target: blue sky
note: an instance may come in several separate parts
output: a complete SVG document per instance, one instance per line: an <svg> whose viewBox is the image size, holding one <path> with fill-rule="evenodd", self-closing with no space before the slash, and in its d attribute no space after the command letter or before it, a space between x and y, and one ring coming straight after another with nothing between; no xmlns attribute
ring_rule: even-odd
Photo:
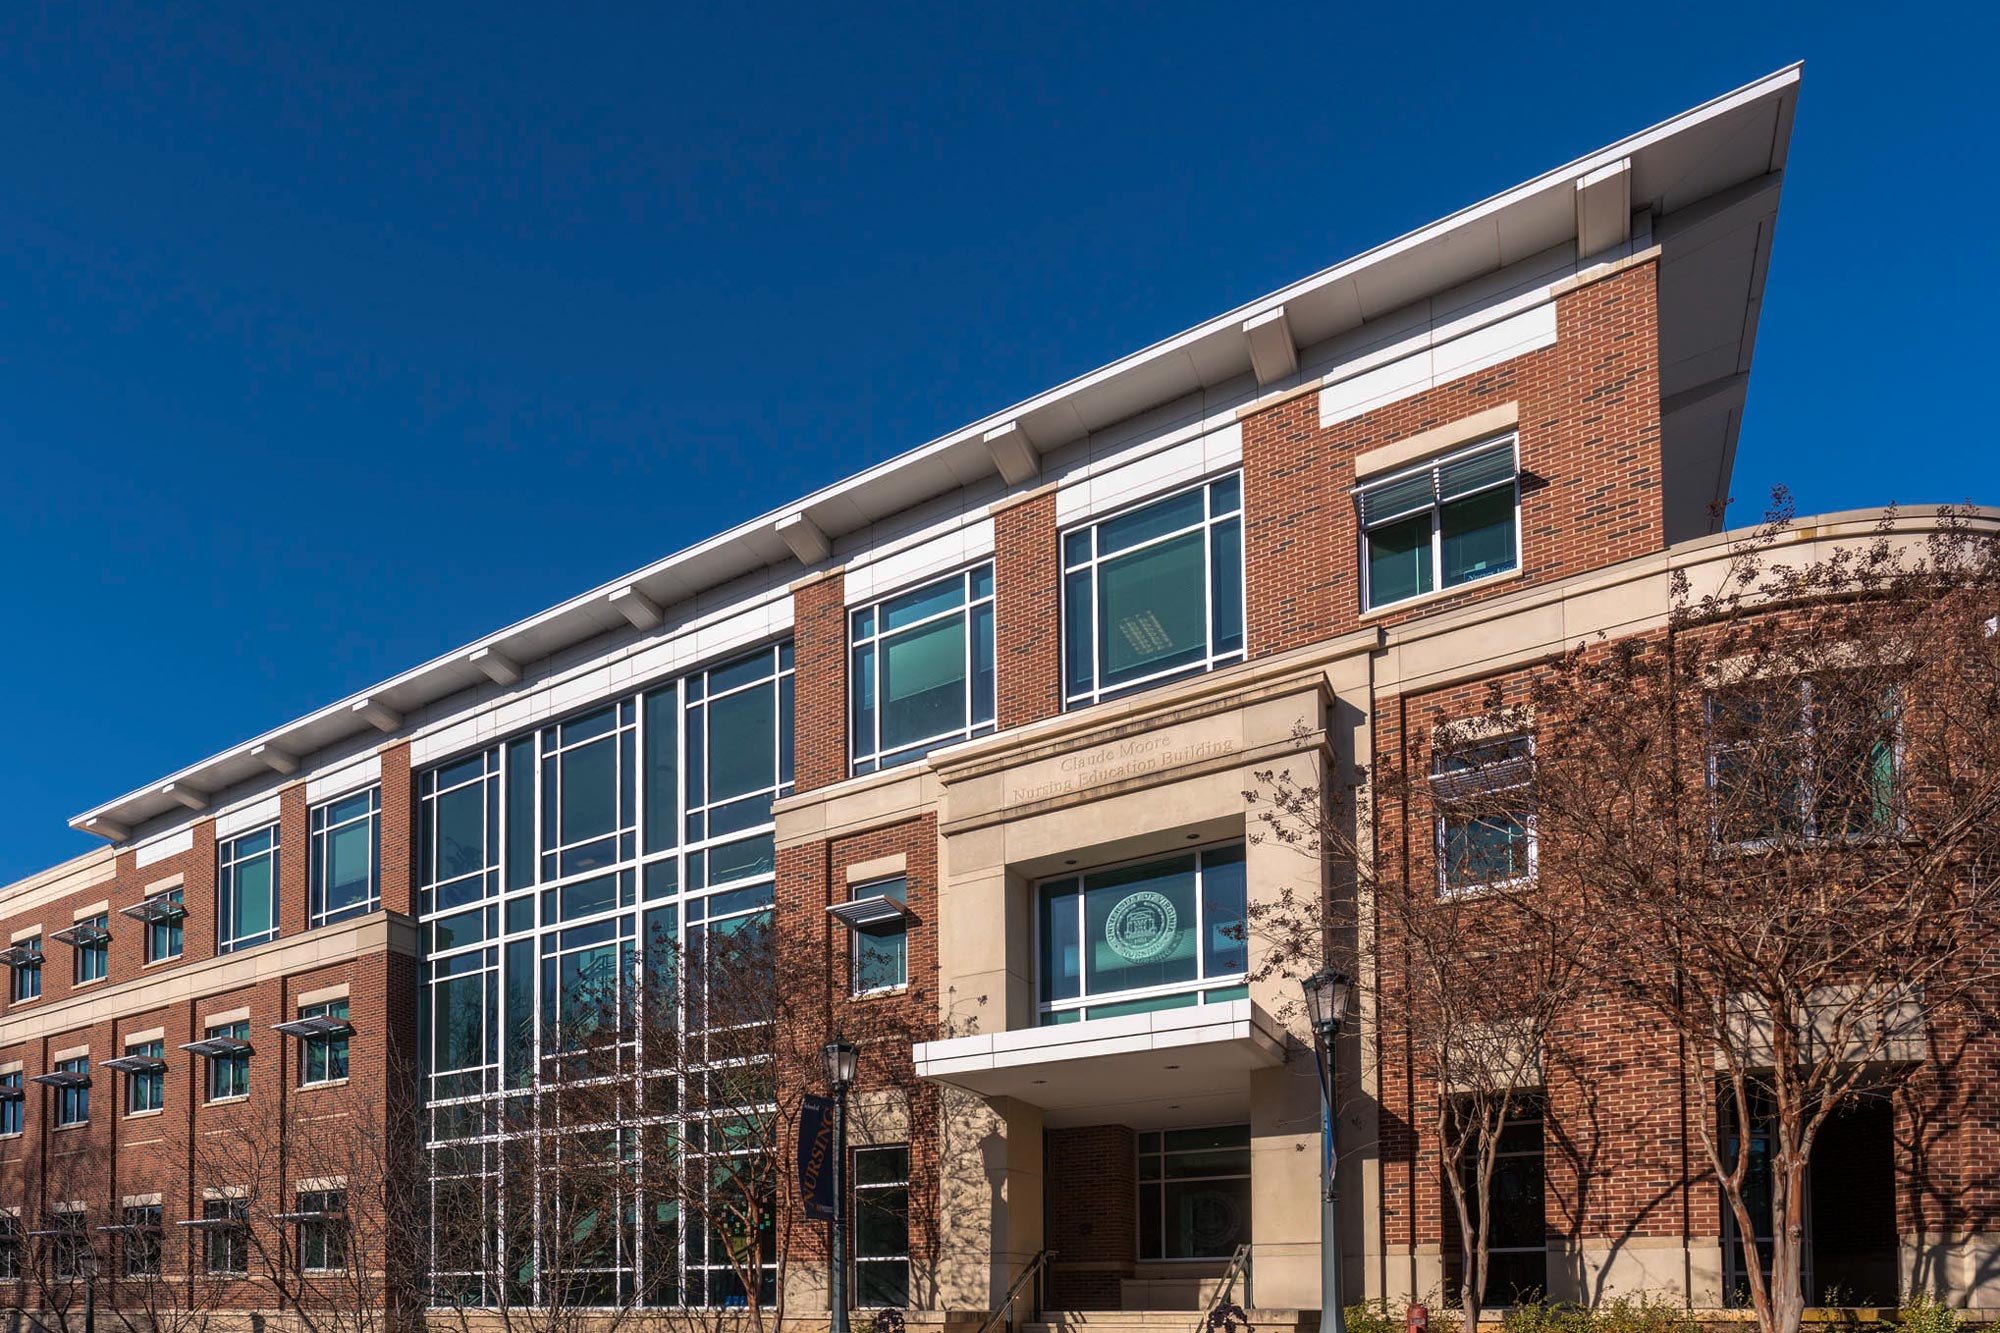
<svg viewBox="0 0 2000 1333"><path fill-rule="evenodd" d="M1797 58L1808 62L1734 493L1744 519L1783 481L1806 510L1971 498L1998 503L1981 386L1992 379L1994 278L1987 13L1816 6L1766 10L1743 5L1606 7L1162 5L665 6L9 6L0 17L0 570L0 683L12 720L0 789L0 883L91 846L64 826L73 813L808 490L1425 222Z"/></svg>

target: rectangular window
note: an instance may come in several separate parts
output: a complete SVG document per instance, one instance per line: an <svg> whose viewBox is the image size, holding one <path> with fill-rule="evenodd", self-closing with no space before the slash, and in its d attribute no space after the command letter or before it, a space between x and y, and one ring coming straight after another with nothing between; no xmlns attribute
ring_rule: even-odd
<svg viewBox="0 0 2000 1333"><path fill-rule="evenodd" d="M1231 1257L1238 1245L1251 1242L1250 1133L1247 1124L1206 1128L1140 1132L1138 1136L1139 1215L1139 1259L1172 1260Z"/></svg>
<svg viewBox="0 0 2000 1333"><path fill-rule="evenodd" d="M1716 842L1724 845L1761 846L1789 839L1860 838L1893 831L1900 825L1900 699L1894 690L1880 694L1834 672L1808 677L1776 677L1746 681L1708 695L1707 777Z"/></svg>
<svg viewBox="0 0 2000 1333"><path fill-rule="evenodd" d="M146 901L146 962L151 963L180 957L183 952L184 892L180 887L150 896Z"/></svg>
<svg viewBox="0 0 2000 1333"><path fill-rule="evenodd" d="M348 1076L349 1060L349 1036L342 1035L301 1039L301 1083L307 1085L345 1080ZM324 1018L345 1021L349 1018L349 1001L345 998L324 1003L304 1006L299 1011L300 1018Z"/></svg>
<svg viewBox="0 0 2000 1333"><path fill-rule="evenodd" d="M207 1273L220 1275L247 1273L247 1201L240 1199L207 1199L203 1205L204 1268Z"/></svg>
<svg viewBox="0 0 2000 1333"><path fill-rule="evenodd" d="M918 759L935 748L993 730L995 710L994 568L989 562L849 612L852 770L860 774Z"/></svg>
<svg viewBox="0 0 2000 1333"><path fill-rule="evenodd" d="M1434 757L1431 784L1436 807L1436 849L1440 893L1506 886L1529 878L1534 869L1533 744L1531 737L1515 736L1450 748Z"/></svg>
<svg viewBox="0 0 2000 1333"><path fill-rule="evenodd" d="M899 915L892 920L853 926L853 991L857 995L896 989L908 984L908 946L906 918ZM855 885L849 892L852 901L886 896L899 904L906 900L907 886L905 878L899 877Z"/></svg>
<svg viewBox="0 0 2000 1333"><path fill-rule="evenodd" d="M1062 535L1065 706L1078 707L1128 691L1240 660L1244 649L1241 479L1231 474Z"/></svg>
<svg viewBox="0 0 2000 1333"><path fill-rule="evenodd" d="M686 677L685 742L686 838L692 842L722 837L769 823L772 799L789 791L792 782L793 646L786 642Z"/></svg>
<svg viewBox="0 0 2000 1333"><path fill-rule="evenodd" d="M123 1228L120 1234L123 1273L129 1277L157 1276L161 1270L162 1207L156 1204L125 1207L123 1214Z"/></svg>
<svg viewBox="0 0 2000 1333"><path fill-rule="evenodd" d="M1356 499L1361 532L1364 608L1373 609L1516 569L1520 564L1517 439L1511 435L1502 441L1489 441L1415 469L1357 488Z"/></svg>
<svg viewBox="0 0 2000 1333"><path fill-rule="evenodd" d="M346 1195L344 1190L302 1191L298 1196L297 1244L301 1267L307 1271L331 1271L345 1269L347 1233Z"/></svg>
<svg viewBox="0 0 2000 1333"><path fill-rule="evenodd" d="M16 1002L38 998L42 992L42 975L43 957L40 937L35 937L15 943L9 950L9 965L12 972L11 997Z"/></svg>
<svg viewBox="0 0 2000 1333"><path fill-rule="evenodd" d="M9 1213L0 1215L0 1281L18 1281L22 1276L21 1254L22 1246L22 1230L18 1216Z"/></svg>
<svg viewBox="0 0 2000 1333"><path fill-rule="evenodd" d="M1547 1245L1545 1223L1543 1115L1539 1098L1515 1105L1501 1128L1494 1155L1488 1241L1488 1269L1483 1301L1488 1306L1510 1305L1541 1296L1547 1289ZM1469 1209L1476 1215L1479 1204L1475 1166L1479 1144L1468 1143L1462 1165Z"/></svg>
<svg viewBox="0 0 2000 1333"><path fill-rule="evenodd" d="M126 1080L128 1114L162 1110L164 1104L165 1070L161 1068L128 1073ZM156 1040L130 1044L125 1049L126 1057L153 1060L164 1060L164 1041Z"/></svg>
<svg viewBox="0 0 2000 1333"><path fill-rule="evenodd" d="M637 713L635 702L626 700L540 730L541 835L541 874L544 881L606 869L634 856Z"/></svg>
<svg viewBox="0 0 2000 1333"><path fill-rule="evenodd" d="M261 944L277 938L279 881L278 826L274 825L222 842L218 849L217 950L225 953Z"/></svg>
<svg viewBox="0 0 2000 1333"><path fill-rule="evenodd" d="M854 1305L865 1308L901 1308L909 1304L909 1147L905 1144L857 1148L852 1152L853 1283Z"/></svg>
<svg viewBox="0 0 2000 1333"><path fill-rule="evenodd" d="M314 807L310 812L310 926L316 927L375 910L379 906L380 820L380 788L376 787Z"/></svg>
<svg viewBox="0 0 2000 1333"><path fill-rule="evenodd" d="M90 1106L89 1062L87 1058L74 1058L57 1062L53 1072L78 1077L82 1082L63 1085L57 1088L56 1124L58 1128L87 1124L89 1120Z"/></svg>
<svg viewBox="0 0 2000 1333"><path fill-rule="evenodd" d="M76 1279L84 1276L85 1256L92 1253L86 1212L81 1207L51 1212L45 1219L45 1229L49 1232L47 1253L54 1276L61 1279Z"/></svg>
<svg viewBox="0 0 2000 1333"><path fill-rule="evenodd" d="M424 773L421 779L419 817L419 879L422 890L421 911L448 910L484 900L498 892L500 856L500 758L497 746Z"/></svg>
<svg viewBox="0 0 2000 1333"><path fill-rule="evenodd" d="M80 985L104 979L108 973L109 945L111 937L108 930L108 914L99 914L75 923L69 930L74 943L73 982Z"/></svg>
<svg viewBox="0 0 2000 1333"><path fill-rule="evenodd" d="M0 1136L16 1136L23 1133L25 1100L23 1074L18 1070L0 1075Z"/></svg>
<svg viewBox="0 0 2000 1333"><path fill-rule="evenodd" d="M209 1102L248 1096L250 1089L250 1053L246 1051L207 1056L207 1094ZM246 1043L250 1032L247 1020L208 1028L205 1035L210 1039L222 1039Z"/></svg>
<svg viewBox="0 0 2000 1333"><path fill-rule="evenodd" d="M1039 888L1040 1023L1053 1024L1241 999L1247 997L1247 893L1243 844L1237 843L1045 881Z"/></svg>

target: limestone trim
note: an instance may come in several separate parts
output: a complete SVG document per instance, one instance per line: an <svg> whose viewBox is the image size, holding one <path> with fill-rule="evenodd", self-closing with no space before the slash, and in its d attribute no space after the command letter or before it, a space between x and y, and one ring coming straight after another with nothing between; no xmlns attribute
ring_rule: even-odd
<svg viewBox="0 0 2000 1333"><path fill-rule="evenodd" d="M153 1206L162 1206L164 1197L159 1193L149 1193L147 1194L126 1195L122 1197L122 1207L127 1208Z"/></svg>
<svg viewBox="0 0 2000 1333"><path fill-rule="evenodd" d="M1405 439L1361 453L1354 459L1355 477L1358 482L1411 465L1470 443L1488 434L1497 434L1516 428L1519 421L1519 403L1511 401L1464 418L1420 432Z"/></svg>
<svg viewBox="0 0 2000 1333"><path fill-rule="evenodd" d="M84 921L96 916L109 914L110 908L110 901L105 899L74 910L72 920L76 922Z"/></svg>
<svg viewBox="0 0 2000 1333"><path fill-rule="evenodd" d="M898 853L848 865L845 874L845 881L849 886L897 877L907 873L907 853Z"/></svg>
<svg viewBox="0 0 2000 1333"><path fill-rule="evenodd" d="M992 517L1047 494L1053 494L1059 487L1059 481L1051 480L1004 497L989 504L986 509L987 516Z"/></svg>
<svg viewBox="0 0 2000 1333"><path fill-rule="evenodd" d="M1624 257L1595 266L1553 284L1549 292L1551 299L1559 298L1637 267L1657 261L1662 256L1662 247L1656 244Z"/></svg>
<svg viewBox="0 0 2000 1333"><path fill-rule="evenodd" d="M86 1045L64 1048L53 1051L50 1057L51 1064L59 1064L65 1061L89 1057L90 1047Z"/></svg>
<svg viewBox="0 0 2000 1333"><path fill-rule="evenodd" d="M0 1064L0 1075L4 1075L23 1072L24 1068L24 1063L18 1059Z"/></svg>
<svg viewBox="0 0 2000 1333"><path fill-rule="evenodd" d="M150 882L145 885L143 891L144 895L149 897L178 888L183 888L185 883L185 875L181 873L175 873Z"/></svg>
<svg viewBox="0 0 2000 1333"><path fill-rule="evenodd" d="M295 1193L337 1191L347 1189L347 1179L346 1175L327 1175L329 1176L303 1178L294 1182L293 1189Z"/></svg>
<svg viewBox="0 0 2000 1333"><path fill-rule="evenodd" d="M127 1047L152 1041L164 1041L166 1035L164 1027L156 1027L124 1034L123 1043Z"/></svg>
<svg viewBox="0 0 2000 1333"><path fill-rule="evenodd" d="M248 1187L237 1185L226 1185L224 1186L204 1186L203 1195L205 1200L226 1200L245 1199L249 1197Z"/></svg>
<svg viewBox="0 0 2000 1333"><path fill-rule="evenodd" d="M26 940L38 937L43 933L43 927L38 924L13 931L10 937L10 943L19 943Z"/></svg>
<svg viewBox="0 0 2000 1333"><path fill-rule="evenodd" d="M300 1008L346 999L350 997L350 984L341 983L299 993L294 999L294 1004Z"/></svg>
<svg viewBox="0 0 2000 1333"><path fill-rule="evenodd" d="M248 1022L252 1013L247 1005L232 1009L205 1014L200 1020L204 1031L241 1022Z"/></svg>
<svg viewBox="0 0 2000 1333"><path fill-rule="evenodd" d="M110 881L115 875L117 849L105 846L0 888L0 900L7 916L19 913Z"/></svg>

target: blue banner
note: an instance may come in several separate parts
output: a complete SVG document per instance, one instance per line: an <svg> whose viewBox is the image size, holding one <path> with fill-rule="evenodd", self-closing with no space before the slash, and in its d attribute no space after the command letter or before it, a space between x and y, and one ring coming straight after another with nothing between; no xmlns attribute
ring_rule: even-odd
<svg viewBox="0 0 2000 1333"><path fill-rule="evenodd" d="M800 1195L805 1216L810 1220L834 1221L836 1217L834 1186L834 1104L830 1098L809 1093L804 1095L800 1109L797 1151Z"/></svg>

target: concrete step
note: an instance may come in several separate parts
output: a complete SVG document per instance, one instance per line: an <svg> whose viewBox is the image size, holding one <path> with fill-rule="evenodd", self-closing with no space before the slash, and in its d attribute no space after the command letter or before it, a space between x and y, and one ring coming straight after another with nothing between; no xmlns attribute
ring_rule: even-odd
<svg viewBox="0 0 2000 1333"><path fill-rule="evenodd" d="M1080 1311L1047 1311L1042 1321L1020 1324L1021 1333L1203 1333L1207 1310L1182 1309L1150 1310ZM1319 1322L1317 1310L1279 1309L1252 1309L1247 1312L1249 1333L1317 1333Z"/></svg>

